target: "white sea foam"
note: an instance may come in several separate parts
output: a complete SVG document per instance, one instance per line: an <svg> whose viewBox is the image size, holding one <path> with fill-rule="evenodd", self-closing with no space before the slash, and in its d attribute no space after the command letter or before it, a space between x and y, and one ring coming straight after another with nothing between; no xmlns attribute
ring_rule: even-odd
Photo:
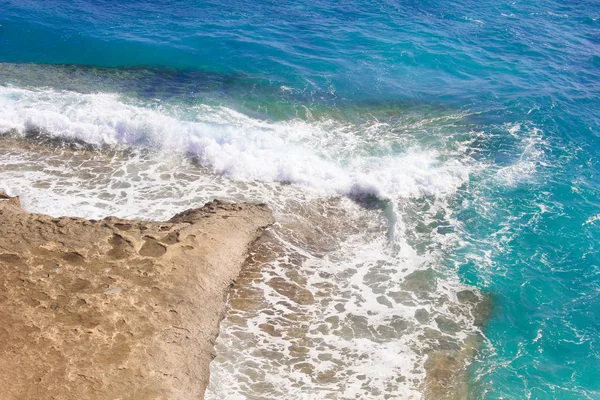
<svg viewBox="0 0 600 400"><path fill-rule="evenodd" d="M435 151L415 148L406 153L386 156L355 155L351 158L340 159L340 151L330 155L327 146L332 143L323 140L339 133L348 133L342 123L293 121L287 122L267 122L251 118L227 108L202 106L186 110L187 120L177 118L177 111L126 104L115 94L85 94L49 90L32 90L10 87L0 87L0 133L15 129L22 134L35 129L49 135L77 139L95 145L112 145L143 146L166 152L183 152L197 157L203 165L218 173L239 181L266 181L289 182L330 194L371 195L386 199L427 195L449 194L468 181L469 167L459 160L442 162ZM355 147L347 136L331 138L339 146Z"/></svg>
<svg viewBox="0 0 600 400"><path fill-rule="evenodd" d="M519 158L509 165L499 169L496 175L496 180L504 184L513 185L536 176L536 172L541 166L545 165L546 148L548 144L543 137L543 132L539 129L535 127L530 127L527 129L522 129L521 124L515 124L507 129L508 133L517 141L517 148L515 152L519 154Z"/></svg>

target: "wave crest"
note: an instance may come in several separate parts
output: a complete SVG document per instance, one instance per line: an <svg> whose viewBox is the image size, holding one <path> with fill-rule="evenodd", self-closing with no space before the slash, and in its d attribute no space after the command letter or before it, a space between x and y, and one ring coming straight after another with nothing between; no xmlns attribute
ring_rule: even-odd
<svg viewBox="0 0 600 400"><path fill-rule="evenodd" d="M372 155L367 150L348 155L338 149L348 145L355 149L368 142L370 134L361 139L361 126L334 121L307 121L299 120L272 122L251 118L228 108L207 106L170 107L157 104L143 105L126 103L119 95L102 93L88 94L47 89L34 90L0 86L0 132L15 131L22 135L29 131L40 131L52 137L68 138L99 146L105 145L149 148L159 152L182 152L197 158L202 165L233 180L248 181L273 181L297 184L328 194L359 196L372 195L382 199L450 194L468 181L470 168L467 161L454 159L444 160L438 152L414 148L404 152Z"/></svg>

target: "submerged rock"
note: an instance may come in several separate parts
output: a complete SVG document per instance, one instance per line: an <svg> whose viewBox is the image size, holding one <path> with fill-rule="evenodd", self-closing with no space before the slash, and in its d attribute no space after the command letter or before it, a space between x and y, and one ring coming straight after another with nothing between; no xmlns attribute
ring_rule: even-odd
<svg viewBox="0 0 600 400"><path fill-rule="evenodd" d="M0 341L0 392L5 399L201 399L208 383L210 362L214 356L213 348L229 287L238 274L250 245L273 220L271 212L265 205L233 204L214 201L199 209L185 211L168 222L148 222L128 221L110 217L100 221L32 214L21 209L17 199L0 193Z"/></svg>

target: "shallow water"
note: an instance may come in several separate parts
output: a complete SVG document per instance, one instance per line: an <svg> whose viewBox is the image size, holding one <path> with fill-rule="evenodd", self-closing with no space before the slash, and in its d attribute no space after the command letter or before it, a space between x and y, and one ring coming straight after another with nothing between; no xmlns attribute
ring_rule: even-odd
<svg viewBox="0 0 600 400"><path fill-rule="evenodd" d="M598 244L599 203L597 152L600 108L600 8L596 2L470 2L453 3L397 1L301 2L191 2L187 0L117 2L0 0L0 189L20 195L26 209L57 215L162 219L215 198L267 202L278 220L253 251L246 271L236 284L213 363L208 398L368 399L429 397L572 399L599 397L600 282Z"/></svg>

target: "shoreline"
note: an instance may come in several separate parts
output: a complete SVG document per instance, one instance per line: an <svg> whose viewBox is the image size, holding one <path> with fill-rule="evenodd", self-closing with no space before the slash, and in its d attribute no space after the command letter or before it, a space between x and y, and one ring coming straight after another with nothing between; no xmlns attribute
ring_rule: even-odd
<svg viewBox="0 0 600 400"><path fill-rule="evenodd" d="M359 226L367 227L366 222L359 223L340 209L339 200L317 200L304 211L303 218L293 224L282 220L283 228L278 225L264 235L254 244L252 257L245 259L243 269L236 280L228 299L223 300L221 318L227 312L225 325L221 324L221 336L226 338L236 331L245 337L250 334L246 322L261 321L257 327L264 339L271 337L285 337L290 345L299 346L298 351L319 348L317 342L304 341L302 337L308 333L315 322L312 307L319 303L326 304L336 299L334 286L320 286L310 283L311 268L303 269L302 255L289 252L273 235L287 235L282 229L290 229L289 235L302 235L296 239L312 248L319 257L334 253L339 243L331 238L343 238L359 230ZM440 334L425 328L418 338L419 347L408 348L424 358L423 381L415 384L415 392L426 399L430 398L463 399L468 393L469 367L483 340L475 334L464 341L453 336L459 326L418 309L414 317L422 324L439 323L448 325ZM31 166L37 165L38 158L54 157L50 164L77 176L88 176L94 179L95 185L108 186L109 181L96 182L96 177L109 176L117 168L109 163L120 156L127 157L126 153L70 147L67 143L52 143L22 138L1 138L0 149L10 154L15 151L38 155L31 157ZM304 375L314 383L345 385L350 381L338 374L344 366L351 367L361 362L357 359L339 360L348 363L323 371L305 353L295 352L297 356L284 358L269 358L269 362L279 361ZM455 310L456 323L460 323L461 315L475 317L477 327L483 330L491 305L482 293L466 290L458 294L457 306L464 310ZM437 290L437 276L430 271L423 273L417 272L404 277L400 288L425 300ZM238 360L229 365L239 369L244 364L243 349L258 348L256 343L220 339L216 342L219 353ZM37 210L49 199L44 200L45 193L58 192L57 187L48 191L44 184L51 178L68 182L68 175L52 174L40 181L23 179L24 185L37 190L37 203L31 204L28 197L25 206ZM402 324L385 338L395 343L411 332L411 328ZM296 261L279 271L274 271L271 264L283 256ZM153 204L149 204L136 217L145 219L144 214L159 220L167 219L169 214L148 214ZM51 214L86 215L83 209L71 210L61 207ZM109 211L99 215L128 215L112 202ZM372 337L374 343L383 338L383 334L368 327L364 334ZM273 304L285 306L286 312L283 320L272 312ZM406 299L393 299L401 307L415 307ZM182 208L206 202L206 198L185 202ZM237 202L256 202L256 198L229 198ZM133 226L157 223L128 221ZM379 235L385 235L389 228L383 224ZM206 393L207 398L215 398L210 387ZM214 338L207 353L214 354ZM281 212L276 203L271 203L277 215ZM295 320L293 326L286 325L286 318ZM217 370L215 382L223 382ZM326 273L322 270L315 269L314 274ZM230 302L230 308L223 308L226 301ZM345 282L334 283L342 288ZM158 232L160 244L163 233ZM223 363L223 357L214 361ZM277 296L269 300L264 296ZM343 336L343 331L334 332ZM62 190L70 189L66 184ZM137 247L143 246L143 239ZM108 220L118 220L112 216Z"/></svg>
<svg viewBox="0 0 600 400"><path fill-rule="evenodd" d="M238 276L251 245L274 220L270 210L266 205L228 203L213 201L200 208L183 211L166 222L142 222L109 217L99 221L65 217L58 218L25 212L20 206L18 198L0 194L0 329L4 339L0 347L0 391L9 398L106 399L122 398L139 399L179 399L202 398L209 379L209 363L214 357L214 347L230 286Z"/></svg>

